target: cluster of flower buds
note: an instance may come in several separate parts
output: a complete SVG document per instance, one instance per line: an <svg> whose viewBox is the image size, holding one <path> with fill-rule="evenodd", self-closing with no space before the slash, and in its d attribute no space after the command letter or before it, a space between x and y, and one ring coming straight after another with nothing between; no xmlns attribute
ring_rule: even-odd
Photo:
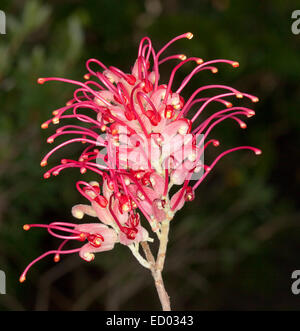
<svg viewBox="0 0 300 331"><path fill-rule="evenodd" d="M65 106L53 111L53 117L41 125L44 130L52 123L56 125L67 120L71 122L60 127L46 141L51 144L60 136L72 137L54 148L42 159L41 166L45 167L53 153L69 144L77 142L84 144L85 148L77 159L65 159L44 174L44 178L48 178L52 175L56 176L63 170L69 168L79 168L81 174L91 171L97 175L96 181L89 183L81 180L76 183L77 190L90 202L86 205L75 205L72 210L73 216L81 220L85 214L99 218L101 223L76 225L69 223L52 223L48 225L25 225L26 230L32 227L44 227L52 235L64 240L57 250L49 251L31 263L20 277L22 282L31 265L46 255L54 254L57 262L60 255L77 252L84 260L91 261L94 257L93 253L111 249L116 242L127 245L149 240L148 232L141 224L141 215L143 215L150 228L159 235L161 221L172 220L176 211L182 208L185 202L194 200L195 190L220 159L228 153L242 149L252 150L257 154L262 153L259 149L249 146L241 146L224 151L209 165L204 163L204 152L209 145L218 146L220 142L214 139L208 140L208 136L215 126L226 119L234 120L242 128L247 128L240 116L250 117L254 115L254 111L246 107L234 106L227 99L231 97L246 98L253 102L257 102L258 98L225 85L207 85L199 87L185 101L182 95L183 89L194 76L205 69L217 73L216 64L225 63L238 68L238 62L220 59L205 62L199 57L187 57L183 54L179 54L161 57L169 46L179 39L193 37L192 33L186 33L171 40L157 52L153 48L151 41L148 37L142 39L139 46L137 58L129 75L114 66L108 67L96 59L89 59L86 64L87 71L83 82L57 77L39 78L37 83L42 84L51 81L59 81L76 85L72 99L67 102ZM179 61L174 67L166 84L160 84L160 66L172 60ZM173 84L176 73L187 63L195 64L193 70L185 77L176 89ZM221 109L200 121L199 117L212 103L219 104ZM87 242L80 248L69 250L62 249L69 240L83 241ZM213 96L205 97L205 92L211 90L222 91ZM171 189L178 186L177 192L171 194ZM69 236L58 234L61 232L68 232Z"/></svg>

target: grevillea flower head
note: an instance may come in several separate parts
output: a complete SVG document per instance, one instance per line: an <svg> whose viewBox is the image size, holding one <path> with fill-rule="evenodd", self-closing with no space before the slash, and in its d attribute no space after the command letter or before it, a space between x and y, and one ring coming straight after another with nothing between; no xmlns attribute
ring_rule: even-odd
<svg viewBox="0 0 300 331"><path fill-rule="evenodd" d="M207 138L214 127L227 119L233 120L242 128L246 128L246 123L239 118L254 116L254 111L246 107L234 106L228 99L244 97L255 103L259 98L225 85L207 85L199 87L185 101L182 95L183 90L192 78L201 71L208 70L215 74L218 70L215 65L223 63L238 67L238 62L229 60L219 59L206 62L197 57L187 57L183 54L163 56L169 46L179 39L193 37L192 33L185 33L171 40L157 52L153 48L151 40L147 37L143 38L140 43L136 60L130 73L126 73L114 66L107 66L97 59L89 59L86 63L87 72L83 82L59 77L39 78L38 83L43 84L50 81L58 81L72 84L76 87L72 98L62 107L53 112L53 117L41 125L44 130L51 124L58 124L70 120L71 122L60 127L47 139L48 143L53 143L60 136L72 137L55 147L42 159L41 166L46 166L50 157L58 150L69 144L79 142L85 147L77 159L62 159L60 164L45 172L44 177L56 176L66 168L79 168L81 174L91 171L95 173L97 179L91 183L81 180L76 183L76 188L89 202L85 205L81 204L73 207L72 213L75 218L82 219L85 214L98 218L99 223L77 225L72 223L54 222L48 225L38 224L24 225L25 230L35 227L46 228L50 234L63 240L59 247L44 254L32 262L25 270L19 280L24 281L28 269L37 261L47 255L53 254L56 262L62 254L79 253L80 257L87 261L94 260L94 253L112 249L117 242L128 246L142 265L149 268L149 262L138 253L138 244L153 240L141 222L148 222L151 229L160 241L162 234L162 224L171 221L176 213L186 202L194 199L196 189L221 158L229 153L243 149L251 150L257 154L262 153L259 149L249 146L240 146L224 151L209 165L204 162L204 152L210 146L219 146L219 141ZM172 61L178 61L166 82L160 82L160 67ZM194 64L193 69L180 83L176 89L174 82L177 73L185 64ZM204 118L206 109L213 103L220 105L220 110ZM81 242L82 247L67 250L63 247L71 241ZM205 96L205 91L219 91L213 96ZM177 187L176 193L170 193L173 187Z"/></svg>

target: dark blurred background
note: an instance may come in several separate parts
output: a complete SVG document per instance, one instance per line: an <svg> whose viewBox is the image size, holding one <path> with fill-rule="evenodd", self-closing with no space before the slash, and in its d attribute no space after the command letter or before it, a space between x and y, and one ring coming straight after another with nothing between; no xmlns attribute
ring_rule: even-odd
<svg viewBox="0 0 300 331"><path fill-rule="evenodd" d="M156 49L178 34L190 31L194 33L194 39L178 41L168 53L183 53L208 59L225 58L240 61L240 67L236 69L220 64L217 76L207 72L200 73L184 91L185 98L197 87L215 82L230 85L259 97L261 102L253 105L257 115L247 121L248 129L242 130L232 121L225 122L210 135L222 141L219 150L245 144L262 148L263 154L258 157L246 151L240 151L224 158L198 189L196 199L177 214L171 229L169 250L164 273L166 285L174 308L180 310L249 310L254 309L299 310L300 297L291 293L291 272L300 268L299 157L300 35L294 35L291 30L293 10L300 9L300 1L260 0L251 1L221 0L182 1L176 0L98 0L92 1L72 0L35 1L1 0L0 8L7 15L7 33L0 37L0 267L7 274L7 295L0 295L0 310L155 310L160 308L150 273L138 264L125 246L117 245L113 251L97 255L93 263L86 263L77 256L66 256L57 264L49 257L37 264L29 273L25 284L17 282L20 274L28 263L43 252L57 246L58 242L42 230L22 231L22 225L26 223L48 223L56 220L73 221L70 210L73 205L85 201L75 189L75 181L81 176L76 169L63 172L59 177L43 180L40 160L50 147L44 139L55 131L53 126L44 132L39 125L50 117L53 110L62 106L71 97L72 87L66 84L53 83L42 86L36 84L36 78L46 76L60 76L81 80L85 72L85 61L92 56L128 72L136 57L139 39L146 35L150 36ZM79 146L63 150L63 155L78 155ZM180 81L191 68L187 65L176 77ZM162 77L167 79L171 66L166 65ZM207 153L206 158L216 155Z"/></svg>

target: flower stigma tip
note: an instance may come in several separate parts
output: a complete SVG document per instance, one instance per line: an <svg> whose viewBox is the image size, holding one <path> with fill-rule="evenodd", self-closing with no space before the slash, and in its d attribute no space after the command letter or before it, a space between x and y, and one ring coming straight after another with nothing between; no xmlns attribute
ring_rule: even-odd
<svg viewBox="0 0 300 331"><path fill-rule="evenodd" d="M188 39L192 39L193 37L193 33L189 32L187 33L186 34L186 38Z"/></svg>
<svg viewBox="0 0 300 331"><path fill-rule="evenodd" d="M59 254L55 254L54 258L54 262L56 262L56 263L60 261L60 255Z"/></svg>
<svg viewBox="0 0 300 331"><path fill-rule="evenodd" d="M26 277L23 275L21 275L20 279L19 277L19 282L22 283L26 280Z"/></svg>
<svg viewBox="0 0 300 331"><path fill-rule="evenodd" d="M44 78L38 78L37 82L39 83L37 84L42 84L47 80Z"/></svg>

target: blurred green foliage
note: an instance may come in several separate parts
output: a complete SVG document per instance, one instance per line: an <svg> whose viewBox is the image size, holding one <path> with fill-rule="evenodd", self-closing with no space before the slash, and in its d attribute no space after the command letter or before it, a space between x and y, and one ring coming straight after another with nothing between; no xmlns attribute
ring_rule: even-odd
<svg viewBox="0 0 300 331"><path fill-rule="evenodd" d="M261 101L255 105L256 116L248 121L248 128L245 132L229 121L213 132L213 136L221 141L219 149L244 144L256 146L263 150L262 156L256 157L249 153L238 152L223 159L198 190L196 199L179 212L172 227L165 276L166 286L176 309L300 309L299 300L291 294L291 271L300 268L298 253L300 247L299 214L299 153L300 37L291 33L291 12L299 7L299 1L270 1L204 0L200 1L158 0L132 1L110 0L66 0L38 1L2 0L0 9L5 11L7 18L7 34L0 36L0 267L7 275L7 295L0 296L0 310L145 309L160 309L150 275L136 263L125 247L118 246L114 251L98 255L92 264L85 263L76 256L66 258L56 266L49 258L41 262L31 271L26 283L19 285L18 278L26 264L45 250L57 244L41 230L24 233L21 228L24 223L71 219L70 208L82 199L75 189L75 180L80 177L76 170L67 171L56 178L43 181L39 162L50 146L45 143L46 133L40 129L40 124L50 117L51 112L65 103L72 93L72 86L56 83L38 86L35 79L45 76L61 76L80 80L85 72L84 61L93 56L128 72L136 57L138 40L145 35L151 36L154 46L158 48L175 35L190 31L196 36L190 41L180 41L171 48L176 52L208 59L227 58L240 61L240 68L235 70L220 65L218 75L203 72L184 90L187 97L198 85L214 82L225 83L258 96ZM176 77L180 81L188 72L188 66ZM169 72L167 64L161 78L167 79ZM70 147L65 153L76 153L78 147ZM145 299L140 303L141 293Z"/></svg>

